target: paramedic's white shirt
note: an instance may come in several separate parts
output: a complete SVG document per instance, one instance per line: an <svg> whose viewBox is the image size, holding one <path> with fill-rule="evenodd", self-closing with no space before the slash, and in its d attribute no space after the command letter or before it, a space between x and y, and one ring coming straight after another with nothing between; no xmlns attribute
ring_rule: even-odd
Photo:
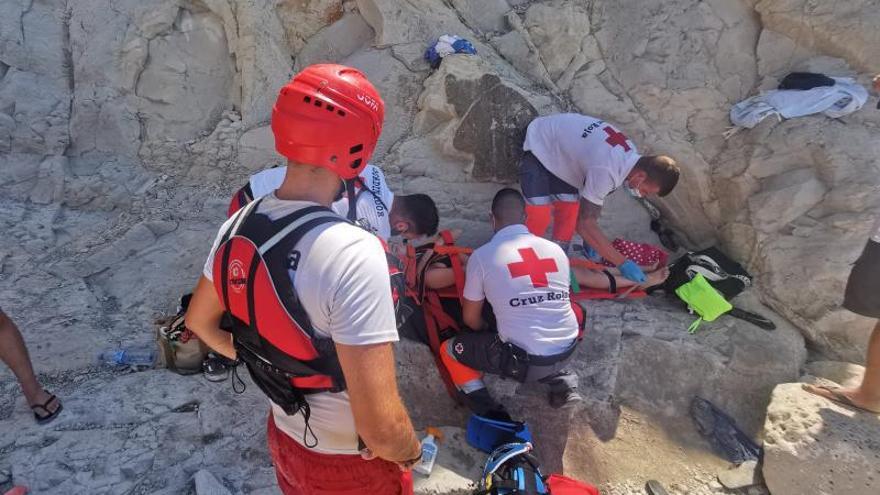
<svg viewBox="0 0 880 495"><path fill-rule="evenodd" d="M367 345L398 340L386 258L379 239L364 230L344 222L319 226L307 233L295 248L304 254L293 279L297 294L317 333L331 338L335 342L347 345ZM311 412L310 425L319 442L314 451L330 454L357 454L357 435L347 392L314 394L308 396ZM258 212L276 219L316 203L280 200L272 193L258 206ZM287 416L281 408L272 403L272 410L276 425L289 436L303 444L304 421L301 415ZM213 257L220 240L219 233L204 268L204 276L213 280ZM221 226L220 233L225 232L235 215Z"/></svg>
<svg viewBox="0 0 880 495"><path fill-rule="evenodd" d="M363 227L387 241L391 234L390 222L388 217L394 196L387 185L384 174L380 168L369 163L361 173L360 177L365 185L372 193L358 189L357 211L357 220ZM251 176L250 185L254 199L267 195L277 189L283 182L287 168L282 166L262 171ZM346 196L330 205L332 210L346 218L348 211L348 200Z"/></svg>
<svg viewBox="0 0 880 495"><path fill-rule="evenodd" d="M506 227L498 231L488 243L475 250L468 261L466 279L463 296L470 301L488 300L494 310L501 339L506 342L511 342L524 349L530 354L547 356L562 353L572 344L578 333L577 322L569 300L569 262L561 248L553 242L530 234L524 225L520 224Z"/></svg>
<svg viewBox="0 0 880 495"><path fill-rule="evenodd" d="M594 117L569 113L536 118L528 126L523 147L524 151L531 151L546 169L560 179L579 190L582 197L596 205L602 205L605 197L623 184L624 180L640 157L634 144L612 125Z"/></svg>

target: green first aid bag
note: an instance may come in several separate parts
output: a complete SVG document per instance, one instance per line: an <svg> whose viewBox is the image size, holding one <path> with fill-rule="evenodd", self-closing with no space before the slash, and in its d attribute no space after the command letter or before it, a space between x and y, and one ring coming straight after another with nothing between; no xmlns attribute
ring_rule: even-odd
<svg viewBox="0 0 880 495"><path fill-rule="evenodd" d="M694 333L697 329L702 321L713 321L725 313L731 310L732 306L724 297L720 292L710 285L703 275L698 273L690 281L678 287L675 291L679 298L688 304L689 309L701 316L688 328L689 333Z"/></svg>

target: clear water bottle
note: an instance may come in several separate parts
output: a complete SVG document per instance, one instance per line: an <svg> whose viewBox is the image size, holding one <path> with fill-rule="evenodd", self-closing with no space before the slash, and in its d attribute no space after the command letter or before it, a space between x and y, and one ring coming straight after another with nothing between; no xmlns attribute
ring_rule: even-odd
<svg viewBox="0 0 880 495"><path fill-rule="evenodd" d="M150 346L129 346L131 347L120 348L107 350L99 354L98 359L99 364L115 366L130 366L140 368L148 368L154 366L157 355L156 347Z"/></svg>

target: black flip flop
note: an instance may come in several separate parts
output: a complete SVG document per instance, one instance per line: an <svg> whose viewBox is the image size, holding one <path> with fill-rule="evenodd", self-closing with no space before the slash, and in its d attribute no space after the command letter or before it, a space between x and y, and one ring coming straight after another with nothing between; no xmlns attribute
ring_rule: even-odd
<svg viewBox="0 0 880 495"><path fill-rule="evenodd" d="M62 410L63 406L60 400L54 394L50 394L50 398L42 404L36 404L31 406L35 419L38 424L46 424L54 420ZM49 410L48 407L53 401L56 401L58 405L54 411ZM43 415L38 414L37 409L42 409L47 414Z"/></svg>
<svg viewBox="0 0 880 495"><path fill-rule="evenodd" d="M645 489L649 495L668 495L668 493L664 487L656 480L649 480L646 484Z"/></svg>

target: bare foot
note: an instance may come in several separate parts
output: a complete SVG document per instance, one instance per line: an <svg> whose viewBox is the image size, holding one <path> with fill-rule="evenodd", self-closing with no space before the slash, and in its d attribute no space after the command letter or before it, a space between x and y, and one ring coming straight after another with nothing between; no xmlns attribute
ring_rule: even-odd
<svg viewBox="0 0 880 495"><path fill-rule="evenodd" d="M880 414L880 401L870 401L863 398L860 388L843 388L837 387L819 386L808 384L802 384L803 390L841 404L876 414Z"/></svg>
<svg viewBox="0 0 880 495"><path fill-rule="evenodd" d="M649 273L647 273L646 277L647 279L645 285L646 287L650 287L661 284L668 278L669 274L669 267L664 267Z"/></svg>

